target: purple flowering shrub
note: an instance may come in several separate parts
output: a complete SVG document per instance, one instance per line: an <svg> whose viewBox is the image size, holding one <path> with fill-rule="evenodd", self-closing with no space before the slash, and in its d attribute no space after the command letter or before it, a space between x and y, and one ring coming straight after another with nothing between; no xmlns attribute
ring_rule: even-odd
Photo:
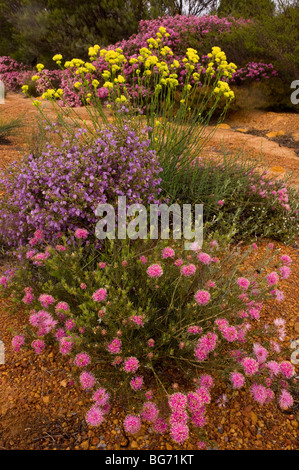
<svg viewBox="0 0 299 470"><path fill-rule="evenodd" d="M53 144L48 144L47 151L36 157L30 155L19 162L13 162L1 177L0 183L7 196L1 200L0 217L0 234L3 241L10 246L17 246L28 242L28 238L37 230L43 230L47 241L52 242L56 233L74 229L81 226L92 229L97 221L95 210L99 203L114 203L118 196L126 195L128 204L135 203L149 203L157 200L160 192L160 166L155 151L149 149L149 142L141 133L140 137L126 125L121 129L111 127L97 131L93 140L88 139L84 140L85 130L78 131L73 140L65 140L61 146L57 147Z"/></svg>
<svg viewBox="0 0 299 470"><path fill-rule="evenodd" d="M250 62L244 66L245 67L240 68L234 73L230 83L239 85L245 82L254 81L260 81L263 79L269 79L278 75L272 64L267 64L260 62Z"/></svg>
<svg viewBox="0 0 299 470"><path fill-rule="evenodd" d="M234 247L224 247L214 239L207 240L202 249L195 245L193 251L183 251L181 242L147 242L143 243L115 242L100 252L89 251L81 244L90 236L85 229L75 231L75 242L70 246L64 238L54 247L47 246L40 231L35 233L33 246L24 250L23 264L12 277L1 277L0 284L4 293L12 294L28 308L30 335L20 332L13 338L12 346L16 353L23 347L33 348L38 355L47 351L47 345L55 343L62 355L67 356L76 368L76 376L82 387L92 398L93 404L86 414L87 424L97 427L103 423L116 396L127 413L123 425L127 433L133 434L139 431L142 422L150 424L157 433L169 433L178 446L188 440L189 432L198 432L202 441L206 420L206 412L210 402L218 398L213 389L216 380L225 381L229 390L246 388L256 402L263 406L275 401L282 410L291 408L293 404L292 390L295 372L293 365L286 360L282 342L285 337L285 320L278 318L264 325L261 314L266 299L281 302L284 298L283 292L278 289L280 281L290 276L292 259L285 255L279 256L270 244L264 257L255 259L256 245L250 246L245 253ZM250 253L251 261L244 269L244 260Z"/></svg>

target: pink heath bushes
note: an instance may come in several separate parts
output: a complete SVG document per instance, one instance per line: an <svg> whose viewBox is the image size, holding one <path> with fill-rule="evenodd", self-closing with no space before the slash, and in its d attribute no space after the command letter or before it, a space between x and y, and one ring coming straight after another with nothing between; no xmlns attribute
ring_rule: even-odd
<svg viewBox="0 0 299 470"><path fill-rule="evenodd" d="M82 388L91 398L93 403L85 416L90 427L103 424L114 399L121 401L126 414L123 424L126 432L133 434L138 432L142 423L148 424L158 433L169 432L177 445L184 444L191 432L197 432L202 441L206 422L206 412L210 402L218 398L213 389L215 381L222 380L231 390L245 388L260 406L274 401L283 410L293 406L291 390L294 367L285 357L282 342L286 334L284 320L280 318L263 321L261 313L266 299L282 303L284 295L278 284L291 273L291 260L288 256L280 256L270 245L264 258L259 256L255 246L242 254L235 248L222 248L216 240L207 241L202 250L194 244L194 251L183 251L180 241L139 242L107 242L106 249L99 252L82 247L89 235L85 230L75 232L76 243L71 246L62 241L54 247L47 247L43 242L42 233L36 234L34 248L26 250L24 265L13 277L1 279L2 290L8 294L13 292L15 301L21 301L28 311L29 336L19 331L12 341L17 355L21 347L33 348L38 355L47 351L47 344L55 342L63 356L67 356L77 369L76 376ZM251 251L252 261L244 270L244 260ZM37 258L37 252L46 254L45 259Z"/></svg>
<svg viewBox="0 0 299 470"><path fill-rule="evenodd" d="M28 67L21 63L19 63L10 57L8 56L0 56L0 78L4 83L7 91L17 91L21 89L21 87L28 78L31 77L32 73Z"/></svg>

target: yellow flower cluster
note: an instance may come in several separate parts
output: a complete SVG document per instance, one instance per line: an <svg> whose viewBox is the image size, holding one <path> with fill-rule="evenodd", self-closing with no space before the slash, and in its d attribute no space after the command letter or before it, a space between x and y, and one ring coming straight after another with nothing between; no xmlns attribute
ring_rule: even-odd
<svg viewBox="0 0 299 470"><path fill-rule="evenodd" d="M63 94L63 90L61 89L56 89L58 90L53 89L49 89L44 93L42 94L41 99L45 99L52 100L56 98L58 99L62 98Z"/></svg>
<svg viewBox="0 0 299 470"><path fill-rule="evenodd" d="M218 80L217 85L214 89L214 93L217 94L222 94L227 98L232 99L235 97L234 93L230 88L228 83L220 80Z"/></svg>
<svg viewBox="0 0 299 470"><path fill-rule="evenodd" d="M233 73L235 73L235 72L237 68L236 64L227 62L226 54L222 51L220 47L213 47L211 53L207 56L212 60L209 64L207 69L207 73L211 73L212 75L215 73L213 67L215 64L217 67L217 71L222 73L224 77L231 78Z"/></svg>
<svg viewBox="0 0 299 470"><path fill-rule="evenodd" d="M54 55L52 59L59 65L61 64L61 62L62 58L63 58L61 54L57 54L55 55Z"/></svg>

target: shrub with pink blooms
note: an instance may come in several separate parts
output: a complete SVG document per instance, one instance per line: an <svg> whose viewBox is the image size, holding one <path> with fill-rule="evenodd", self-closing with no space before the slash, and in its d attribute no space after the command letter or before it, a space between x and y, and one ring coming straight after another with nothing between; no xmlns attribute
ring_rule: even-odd
<svg viewBox="0 0 299 470"><path fill-rule="evenodd" d="M143 423L149 423L158 434L168 432L177 445L184 444L191 432L198 432L201 443L204 439L207 407L218 398L213 392L215 380L225 380L232 389L246 388L253 400L262 406L274 400L283 411L293 406L292 390L295 371L293 365L287 361L280 343L285 337L285 322L278 317L272 324L264 324L261 315L264 302L271 298L273 303L282 300L276 296L282 276L281 270L285 265L291 269L291 260L274 251L270 245L265 256L254 259L259 247L251 245L245 253L238 248L226 246L221 240L207 239L202 249L194 246L194 251L184 251L181 241L109 241L100 252L82 244L76 237L73 243L61 242L65 249L48 247L48 257L37 267L30 257L23 256L19 270L1 282L1 290L23 304L28 309L30 334L20 331L16 332L12 345L16 353L23 347L33 348L38 355L46 352L48 344L56 343L61 354L69 357L77 371L75 375L83 390L91 395L93 403L85 416L89 426L98 426L104 423L114 396L120 401L126 412L123 429L129 434L137 433ZM243 261L249 254L253 259L245 270ZM33 276L29 278L27 273L33 270Z"/></svg>

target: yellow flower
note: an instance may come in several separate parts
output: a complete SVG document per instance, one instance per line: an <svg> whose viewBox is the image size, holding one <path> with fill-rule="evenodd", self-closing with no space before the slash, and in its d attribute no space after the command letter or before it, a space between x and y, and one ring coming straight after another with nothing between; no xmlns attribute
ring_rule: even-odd
<svg viewBox="0 0 299 470"><path fill-rule="evenodd" d="M28 92L29 86L27 85L23 85L22 88L21 87L23 93L26 94Z"/></svg>
<svg viewBox="0 0 299 470"><path fill-rule="evenodd" d="M44 65L40 63L36 65L36 68L38 72L42 71L44 69Z"/></svg>
<svg viewBox="0 0 299 470"><path fill-rule="evenodd" d="M40 77L37 75L33 75L35 76L32 76L31 80L34 82L38 80L39 80Z"/></svg>
<svg viewBox="0 0 299 470"><path fill-rule="evenodd" d="M96 88L99 86L99 81L95 79L92 81L92 84L95 89Z"/></svg>
<svg viewBox="0 0 299 470"><path fill-rule="evenodd" d="M114 85L113 84L112 82L108 81L106 81L103 85L103 87L108 89L112 89Z"/></svg>
<svg viewBox="0 0 299 470"><path fill-rule="evenodd" d="M121 75L118 75L117 79L118 83L124 83L125 82L125 78Z"/></svg>
<svg viewBox="0 0 299 470"><path fill-rule="evenodd" d="M55 55L54 55L52 59L54 60L52 61L58 62L56 61L61 61L63 57L62 56L61 54L57 54Z"/></svg>
<svg viewBox="0 0 299 470"><path fill-rule="evenodd" d="M41 105L41 102L39 100L35 100L31 103L36 107L39 107L37 106Z"/></svg>
<svg viewBox="0 0 299 470"><path fill-rule="evenodd" d="M78 89L82 86L82 83L80 82L75 82L74 85L75 88Z"/></svg>

